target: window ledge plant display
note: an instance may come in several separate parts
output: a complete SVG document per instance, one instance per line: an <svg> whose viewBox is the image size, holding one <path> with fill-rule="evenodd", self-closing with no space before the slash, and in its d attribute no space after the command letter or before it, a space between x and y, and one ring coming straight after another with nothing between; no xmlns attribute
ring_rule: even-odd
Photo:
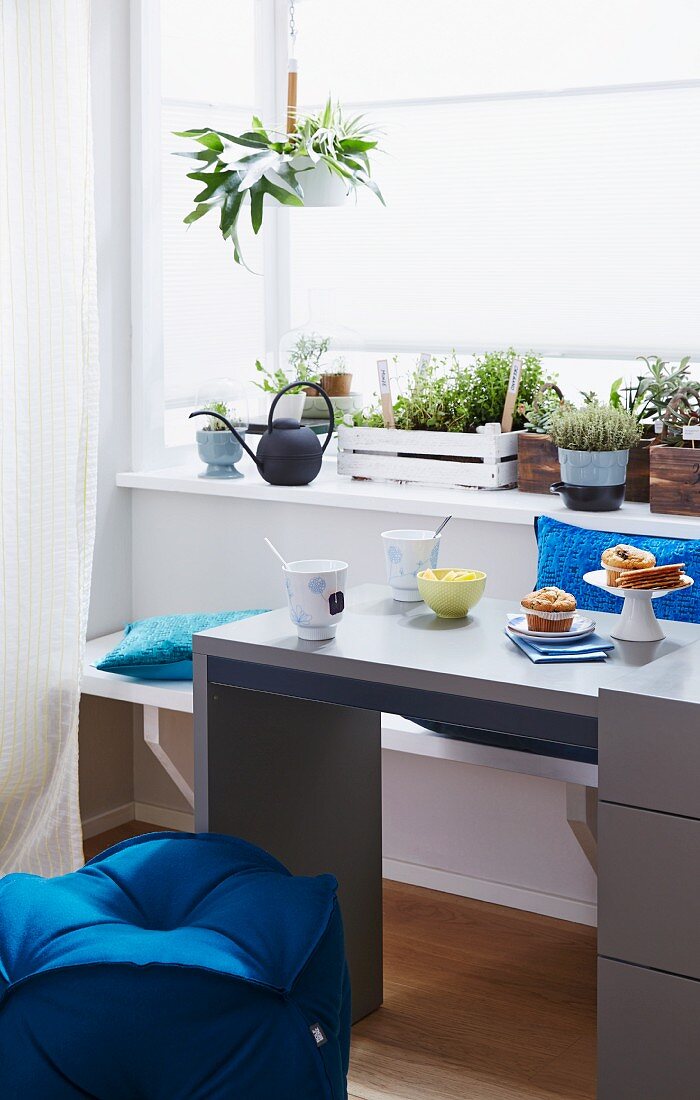
<svg viewBox="0 0 700 1100"><path fill-rule="evenodd" d="M581 409L564 402L552 414L550 420L550 437L558 451L562 480L552 486L552 492L560 492L567 507L588 511L610 511L619 508L624 499L627 468L630 448L638 444L642 436L642 428L636 416L628 410L598 403L590 399Z"/></svg>
<svg viewBox="0 0 700 1100"><path fill-rule="evenodd" d="M288 207L337 205L350 193L363 188L373 192L384 203L381 193L372 177L369 154L377 148L378 136L365 122L363 116L347 117L339 106L329 98L320 112L299 118L293 132L268 131L257 116L253 118L251 128L237 135L215 130L209 127L178 132L175 136L193 140L201 149L174 154L198 161L196 168L186 175L202 187L194 199L195 209L184 218L185 224L191 225L212 210L218 210L223 239L232 241L235 261L243 264L239 233L240 217L244 206L249 207L253 232L257 234L262 226L265 203L271 201Z"/></svg>
<svg viewBox="0 0 700 1100"><path fill-rule="evenodd" d="M500 427L515 350L511 348L504 352L491 352L474 358L474 363L462 365L454 353L449 357L432 357L424 366L420 361L393 403L394 428L385 428L382 410L376 408L356 413L351 426L339 427L338 473L358 478L379 479L474 488L499 489L513 486L517 479L517 430L525 423L521 412L516 412L514 431L501 432ZM530 404L544 380L540 359L531 354L521 357L520 394Z"/></svg>
<svg viewBox="0 0 700 1100"><path fill-rule="evenodd" d="M624 409L633 414L641 425L643 434L639 443L630 449L625 494L626 501L650 503L650 454L655 443L662 441L661 430L665 411L680 389L689 381L689 358L684 358L676 367L657 357L638 357L646 369L625 386L622 378L615 379L611 387L607 403L614 408ZM526 418L525 431L519 438L519 489L525 492L548 493L551 485L559 476L558 452L549 435L549 423L552 413L559 406L559 393L544 386L531 405L521 404L521 411ZM585 402L598 401L595 393L582 393Z"/></svg>
<svg viewBox="0 0 700 1100"><path fill-rule="evenodd" d="M334 413L339 424L355 405L361 403L359 397L351 395L352 374L348 371L342 354L327 364L326 357L330 349L331 338L313 333L300 335L288 352L288 369L269 370L258 360L255 365L259 380L253 383L271 397L293 380L320 384L334 401ZM328 414L325 402L312 387L303 387L301 395L290 394L282 397L276 411L281 416L291 416L295 418L326 419Z"/></svg>

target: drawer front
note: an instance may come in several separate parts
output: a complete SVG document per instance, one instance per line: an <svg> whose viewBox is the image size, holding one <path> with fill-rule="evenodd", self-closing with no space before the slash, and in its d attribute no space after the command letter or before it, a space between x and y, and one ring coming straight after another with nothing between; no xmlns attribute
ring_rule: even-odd
<svg viewBox="0 0 700 1100"><path fill-rule="evenodd" d="M601 955L700 979L700 822L600 802L598 826L599 834L598 942Z"/></svg>
<svg viewBox="0 0 700 1100"><path fill-rule="evenodd" d="M688 703L603 690L600 697L599 726L599 794L601 799L624 804L700 818L700 722L696 707Z"/></svg>
<svg viewBox="0 0 700 1100"><path fill-rule="evenodd" d="M598 972L598 1100L696 1100L700 1094L700 1044L698 1040L698 1021L700 1017L700 983L608 960L600 959Z"/></svg>

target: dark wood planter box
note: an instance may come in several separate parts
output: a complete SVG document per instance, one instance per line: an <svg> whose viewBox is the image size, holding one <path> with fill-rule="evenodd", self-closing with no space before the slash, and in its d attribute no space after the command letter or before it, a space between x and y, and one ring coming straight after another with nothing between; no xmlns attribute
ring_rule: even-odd
<svg viewBox="0 0 700 1100"><path fill-rule="evenodd" d="M549 493L550 485L561 479L557 448L548 436L520 432L518 439L519 446L518 459L518 487L522 492L541 493ZM632 502L648 503L650 499L649 483L650 457L650 440L644 440L636 447L631 449L627 473L625 499Z"/></svg>
<svg viewBox="0 0 700 1100"><path fill-rule="evenodd" d="M700 517L700 447L674 447L659 445L652 448L650 475L650 509L652 513L673 514Z"/></svg>

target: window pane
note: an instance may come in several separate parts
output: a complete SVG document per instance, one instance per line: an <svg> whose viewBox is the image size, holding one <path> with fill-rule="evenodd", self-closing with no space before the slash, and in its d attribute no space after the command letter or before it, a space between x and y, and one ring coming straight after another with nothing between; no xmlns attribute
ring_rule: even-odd
<svg viewBox="0 0 700 1100"><path fill-rule="evenodd" d="M198 0L194 4L189 0L161 0L161 30L162 52L161 79L163 98L168 99L181 99L251 107L255 100L254 83L254 0Z"/></svg>
<svg viewBox="0 0 700 1100"><path fill-rule="evenodd" d="M298 0L297 9L300 100L305 103L320 102L330 91L342 100L369 101L430 97L700 78L700 4L695 0L524 0L489 0L481 3L447 0L431 4L416 0Z"/></svg>

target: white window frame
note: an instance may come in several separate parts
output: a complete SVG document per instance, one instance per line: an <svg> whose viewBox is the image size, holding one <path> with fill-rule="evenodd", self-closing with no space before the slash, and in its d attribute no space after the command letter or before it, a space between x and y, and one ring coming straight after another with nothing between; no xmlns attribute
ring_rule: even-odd
<svg viewBox="0 0 700 1100"><path fill-rule="evenodd" d="M166 446L163 323L162 203L161 194L161 0L131 0L131 303L132 325L132 464L134 471L183 465L192 455L192 445ZM256 99L265 117L283 117L286 93L287 28L285 0L255 0ZM265 351L270 362L277 352L281 335L290 328L289 241L287 211L273 208L266 213L263 243L264 281Z"/></svg>
<svg viewBox="0 0 700 1100"><path fill-rule="evenodd" d="M172 467L186 463L192 456L192 446L166 446L162 287L161 124L161 0L131 0L131 284L132 342L132 464L135 471ZM281 336L290 329L291 267L288 210L281 208L266 211L263 239L264 274L265 355L269 362L275 362ZM255 0L256 99L265 118L283 118L286 100L287 0ZM678 80L608 88L594 87L443 97L439 101L535 98L568 95L587 95L665 87L698 87L700 80ZM544 358L595 360L633 359L631 348L568 348L544 346L539 350ZM377 351L414 352L399 336L398 340L383 340ZM689 352L678 348L660 348L657 353L674 362ZM447 352L455 345L449 340L431 346L434 352ZM361 109L371 105L359 101L347 106ZM470 353L468 348L456 348L459 353ZM418 104L433 101L427 98L414 101Z"/></svg>

